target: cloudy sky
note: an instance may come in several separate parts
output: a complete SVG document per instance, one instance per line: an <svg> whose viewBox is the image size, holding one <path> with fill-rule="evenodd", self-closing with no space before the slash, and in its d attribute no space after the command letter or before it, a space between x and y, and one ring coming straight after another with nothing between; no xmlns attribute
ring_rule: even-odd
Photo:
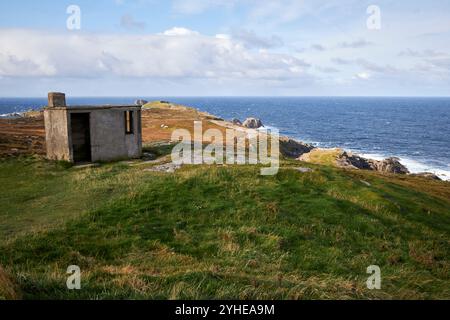
<svg viewBox="0 0 450 320"><path fill-rule="evenodd" d="M185 0L162 1L152 0L85 0L0 1L0 96L45 96L48 91L63 91L72 96L213 96L217 95L328 96L450 96L450 0L409 1L391 0ZM76 5L80 10L80 20L76 14L71 5Z"/></svg>

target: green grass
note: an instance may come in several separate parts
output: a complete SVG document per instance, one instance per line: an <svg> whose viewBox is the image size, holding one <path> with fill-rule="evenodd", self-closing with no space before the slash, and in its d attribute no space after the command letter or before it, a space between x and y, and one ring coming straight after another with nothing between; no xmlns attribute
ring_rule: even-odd
<svg viewBox="0 0 450 320"><path fill-rule="evenodd" d="M327 166L301 164L313 168L313 173L300 173L289 168L300 164L294 161L283 161L283 169L274 177L260 176L258 166L188 166L173 174L145 172L143 166L132 167L121 164L104 164L97 168L76 169L41 160L27 158L0 162L1 207L0 212L0 263L25 299L104 299L108 298L159 299L367 299L448 299L450 283L450 199L440 196L448 193L449 183L412 179L415 189L405 186L409 178L341 170ZM366 289L366 268L372 264L380 265L382 273L382 290ZM66 268L73 264L81 266L82 290L66 290ZM360 181L362 176L371 186Z"/></svg>
<svg viewBox="0 0 450 320"><path fill-rule="evenodd" d="M143 152L148 152L152 154L157 158L170 155L175 144L160 143L158 144L148 144L143 146Z"/></svg>

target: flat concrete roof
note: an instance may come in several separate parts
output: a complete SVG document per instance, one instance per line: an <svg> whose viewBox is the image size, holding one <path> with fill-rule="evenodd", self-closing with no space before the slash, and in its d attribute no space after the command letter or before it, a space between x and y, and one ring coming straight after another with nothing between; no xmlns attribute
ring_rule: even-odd
<svg viewBox="0 0 450 320"><path fill-rule="evenodd" d="M142 107L143 106L129 105L73 105L75 106L57 107L47 107L44 109L51 110L57 110L78 111L99 110L104 109L113 109L126 108L131 109L129 108L141 109Z"/></svg>

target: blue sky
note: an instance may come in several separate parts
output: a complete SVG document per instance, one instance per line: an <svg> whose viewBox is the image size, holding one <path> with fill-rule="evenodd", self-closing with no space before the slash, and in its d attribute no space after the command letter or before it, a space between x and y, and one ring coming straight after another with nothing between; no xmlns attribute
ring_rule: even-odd
<svg viewBox="0 0 450 320"><path fill-rule="evenodd" d="M0 1L0 96L44 96L49 91L63 91L72 96L128 96L281 95L298 96L324 95L409 96L450 96L450 2L446 0L417 1L313 0L182 0L166 1L149 0L43 1L19 0L11 2ZM79 30L68 30L66 22L70 15L66 11L69 5L77 5L81 11ZM369 29L366 21L372 17L366 8L375 4L380 10L380 29Z"/></svg>

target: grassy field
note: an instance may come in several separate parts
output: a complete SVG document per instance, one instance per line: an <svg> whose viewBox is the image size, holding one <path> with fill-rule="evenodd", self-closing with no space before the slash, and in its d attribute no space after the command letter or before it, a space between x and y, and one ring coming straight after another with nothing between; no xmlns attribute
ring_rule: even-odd
<svg viewBox="0 0 450 320"><path fill-rule="evenodd" d="M185 166L174 174L144 171L148 164L132 166L125 163L105 164L91 168L77 168L36 158L0 160L0 298L47 299L215 299L437 299L450 299L450 184L411 177L378 174L374 172L352 171L294 161L284 161L277 176L260 176L258 166ZM382 290L366 289L366 267L376 264L382 268ZM71 291L66 288L66 270L69 265L79 265L82 273L82 289ZM295 170L296 166L311 167L313 172L302 173Z"/></svg>

